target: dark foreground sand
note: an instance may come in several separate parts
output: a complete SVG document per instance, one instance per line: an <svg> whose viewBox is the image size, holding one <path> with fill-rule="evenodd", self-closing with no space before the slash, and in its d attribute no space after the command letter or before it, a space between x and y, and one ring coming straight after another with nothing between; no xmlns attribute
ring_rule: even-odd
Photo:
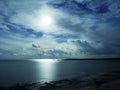
<svg viewBox="0 0 120 90"><path fill-rule="evenodd" d="M18 84L14 86L8 87L0 87L0 90L120 90L120 72L110 72L106 73L102 73L95 75L88 75L88 74L78 77L67 79L65 79L57 81L49 82L50 83L46 82L44 84L40 85L39 83L25 84Z"/></svg>

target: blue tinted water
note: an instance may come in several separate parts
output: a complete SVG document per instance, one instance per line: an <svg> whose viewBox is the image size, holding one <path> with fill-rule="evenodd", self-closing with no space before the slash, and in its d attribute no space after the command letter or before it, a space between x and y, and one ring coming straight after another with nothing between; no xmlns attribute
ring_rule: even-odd
<svg viewBox="0 0 120 90"><path fill-rule="evenodd" d="M17 83L23 83L38 82L42 82L58 80L60 79L74 77L79 76L83 74L93 74L107 72L116 71L120 71L120 62L116 61L108 61L104 60L100 61L90 60L83 60L59 61L55 61L49 60L45 62L46 61L36 60L6 60L2 61L4 60L0 61L0 86L7 85L13 85Z"/></svg>

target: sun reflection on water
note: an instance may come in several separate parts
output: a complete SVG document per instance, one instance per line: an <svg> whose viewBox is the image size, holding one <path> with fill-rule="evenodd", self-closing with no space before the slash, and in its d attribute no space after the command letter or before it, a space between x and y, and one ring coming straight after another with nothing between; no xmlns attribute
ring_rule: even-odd
<svg viewBox="0 0 120 90"><path fill-rule="evenodd" d="M40 81L45 80L43 82L47 81L45 82L49 81L47 82L54 80L55 80L56 72L56 63L61 60L53 59L38 59L35 61L39 62L37 64L38 70L37 70L39 75L37 76L42 78L41 79Z"/></svg>
<svg viewBox="0 0 120 90"><path fill-rule="evenodd" d="M45 62L47 63L52 62L58 62L62 60L60 59L31 59L32 61Z"/></svg>

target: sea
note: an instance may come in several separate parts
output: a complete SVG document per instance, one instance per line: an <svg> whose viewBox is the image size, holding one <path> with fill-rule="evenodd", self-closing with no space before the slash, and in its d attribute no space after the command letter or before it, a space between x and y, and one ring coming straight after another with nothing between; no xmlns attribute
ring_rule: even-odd
<svg viewBox="0 0 120 90"><path fill-rule="evenodd" d="M29 59L25 60L0 60L0 86L9 86L22 83L37 83L37 82L41 83L53 81L60 80L62 79L76 77L84 75L90 74L94 75L99 73L114 72L120 72L120 61L112 60L71 60L53 59Z"/></svg>

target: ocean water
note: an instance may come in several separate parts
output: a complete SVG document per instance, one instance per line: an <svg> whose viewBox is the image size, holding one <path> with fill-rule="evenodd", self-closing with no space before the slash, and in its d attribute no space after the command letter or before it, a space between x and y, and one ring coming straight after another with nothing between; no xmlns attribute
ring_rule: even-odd
<svg viewBox="0 0 120 90"><path fill-rule="evenodd" d="M111 61L103 60L99 61L95 60L67 60L65 61L61 60L47 59L45 60L39 59L35 60L0 60L0 86L6 86L13 85L17 83L25 83L42 82L46 82L58 80L66 78L68 78L80 76L86 74L95 74L109 72L120 72L120 62L118 61Z"/></svg>

